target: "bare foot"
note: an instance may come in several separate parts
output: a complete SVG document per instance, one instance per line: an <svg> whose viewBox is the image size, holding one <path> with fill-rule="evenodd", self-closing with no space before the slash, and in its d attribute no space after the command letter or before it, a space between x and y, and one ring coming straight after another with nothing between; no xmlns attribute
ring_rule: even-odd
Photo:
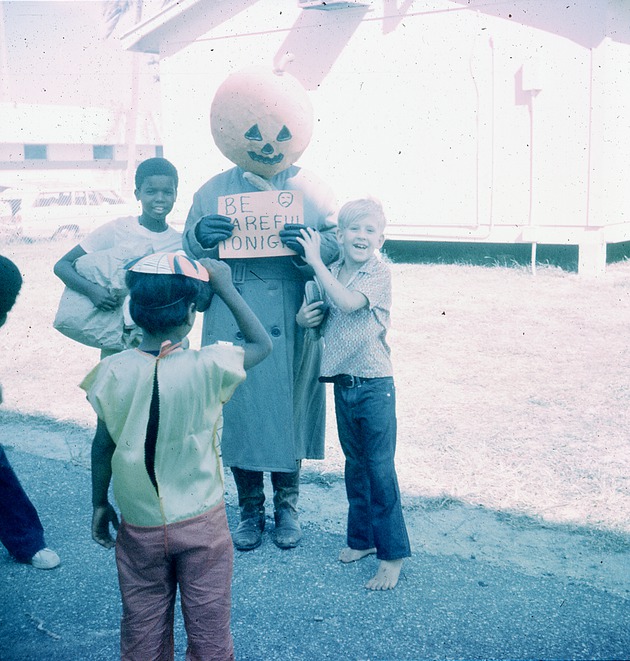
<svg viewBox="0 0 630 661"><path fill-rule="evenodd" d="M397 584L403 561L403 559L399 559L390 561L383 560L381 561L377 572L373 578L366 584L365 588L372 590L389 590L394 588Z"/></svg>
<svg viewBox="0 0 630 661"><path fill-rule="evenodd" d="M364 550L359 550L353 549L349 547L344 547L340 552L339 557L339 561L345 563L349 563L354 562L363 558L369 555L376 553L376 548L372 548Z"/></svg>

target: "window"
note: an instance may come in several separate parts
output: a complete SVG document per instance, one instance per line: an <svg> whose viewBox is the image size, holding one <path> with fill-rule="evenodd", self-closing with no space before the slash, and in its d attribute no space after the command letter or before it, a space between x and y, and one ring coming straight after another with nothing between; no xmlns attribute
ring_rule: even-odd
<svg viewBox="0 0 630 661"><path fill-rule="evenodd" d="M33 206L36 207L43 207L58 206L60 203L60 193L51 192L49 193L41 193L36 199Z"/></svg>
<svg viewBox="0 0 630 661"><path fill-rule="evenodd" d="M24 154L25 160L47 160L47 145L32 145L24 145Z"/></svg>
<svg viewBox="0 0 630 661"><path fill-rule="evenodd" d="M114 156L114 150L113 145L93 145L93 160L113 160Z"/></svg>
<svg viewBox="0 0 630 661"><path fill-rule="evenodd" d="M34 202L34 207L68 206L72 205L72 195L71 191L64 191L62 192L46 192L40 193Z"/></svg>
<svg viewBox="0 0 630 661"><path fill-rule="evenodd" d="M4 201L8 202L11 207L13 215L17 214L20 210L21 209L22 199L20 198L16 198L14 199L7 199Z"/></svg>
<svg viewBox="0 0 630 661"><path fill-rule="evenodd" d="M102 191L98 191L102 199L103 203L108 204L123 204L124 200L115 192L111 190L106 190Z"/></svg>

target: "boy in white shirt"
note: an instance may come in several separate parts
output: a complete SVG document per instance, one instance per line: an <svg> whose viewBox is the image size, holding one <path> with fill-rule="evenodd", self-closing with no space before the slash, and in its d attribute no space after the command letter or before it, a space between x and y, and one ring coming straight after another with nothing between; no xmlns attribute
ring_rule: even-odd
<svg viewBox="0 0 630 661"><path fill-rule="evenodd" d="M56 262L54 269L55 274L63 281L66 286L88 297L97 309L112 310L121 306L124 298L113 293L107 288L90 281L77 272L75 262L86 254L115 249L130 260L154 252L182 250L182 235L167 224L166 218L172 209L177 198L178 176L176 168L165 158L151 158L140 163L135 174L135 197L141 203L142 211L140 216L124 217L106 223L89 234L78 244Z"/></svg>

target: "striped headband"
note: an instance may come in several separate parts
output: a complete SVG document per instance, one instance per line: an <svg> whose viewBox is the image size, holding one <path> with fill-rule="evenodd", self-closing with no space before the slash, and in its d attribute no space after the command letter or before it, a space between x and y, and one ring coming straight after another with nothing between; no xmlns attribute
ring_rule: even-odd
<svg viewBox="0 0 630 661"><path fill-rule="evenodd" d="M198 262L187 257L183 251L179 252L160 252L154 253L141 257L130 262L126 265L126 269L138 273L176 275L182 275L205 282L209 282L209 276L207 270Z"/></svg>

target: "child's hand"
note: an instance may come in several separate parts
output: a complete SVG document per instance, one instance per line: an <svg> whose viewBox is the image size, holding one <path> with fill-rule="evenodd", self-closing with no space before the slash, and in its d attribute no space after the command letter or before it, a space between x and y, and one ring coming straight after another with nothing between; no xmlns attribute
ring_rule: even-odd
<svg viewBox="0 0 630 661"><path fill-rule="evenodd" d="M312 228L306 228L301 230L300 235L296 238L297 242L301 245L304 251L304 259L310 266L314 266L316 263L321 262L321 237L318 231Z"/></svg>
<svg viewBox="0 0 630 661"><path fill-rule="evenodd" d="M295 251L300 257L304 256L303 246L299 243L298 239L302 230L306 229L306 225L295 223L287 223L282 230L279 231L279 236L283 244L287 247Z"/></svg>
<svg viewBox="0 0 630 661"><path fill-rule="evenodd" d="M324 318L323 301L319 301L309 304L303 303L296 316L296 321L298 325L304 328L314 328L320 326Z"/></svg>
<svg viewBox="0 0 630 661"><path fill-rule="evenodd" d="M198 260L207 271L209 275L209 282L213 290L219 295L224 293L233 287L231 270L229 266L226 262L209 258L203 258Z"/></svg>
<svg viewBox="0 0 630 661"><path fill-rule="evenodd" d="M94 541L108 549L115 545L115 541L112 537L109 530L109 524L112 524L114 530L118 530L119 524L118 517L113 507L109 503L106 505L93 507L92 528L92 537Z"/></svg>
<svg viewBox="0 0 630 661"><path fill-rule="evenodd" d="M109 311L114 310L122 305L122 300L120 296L112 293L106 288L96 284L93 284L88 295L90 299L96 308L105 311Z"/></svg>

